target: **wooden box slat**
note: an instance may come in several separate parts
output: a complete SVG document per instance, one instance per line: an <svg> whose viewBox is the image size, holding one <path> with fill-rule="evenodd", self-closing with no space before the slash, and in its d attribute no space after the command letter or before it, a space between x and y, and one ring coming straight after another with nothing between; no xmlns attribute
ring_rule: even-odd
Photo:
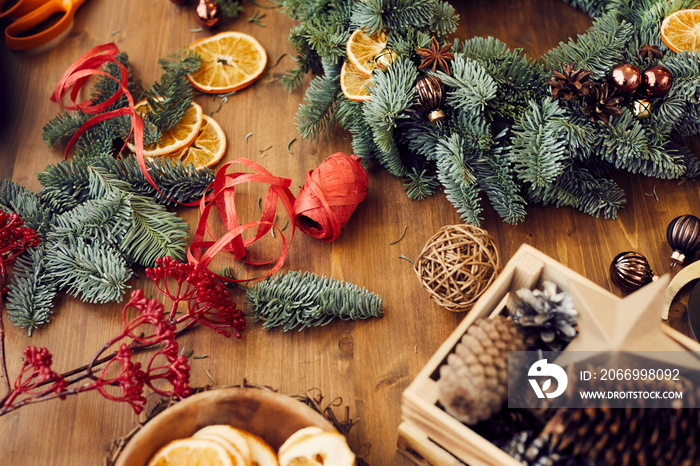
<svg viewBox="0 0 700 466"><path fill-rule="evenodd" d="M399 429L399 449L407 457L422 466L427 465L459 464L463 462L470 465L516 466L520 463L490 442L437 406L438 395L437 382L440 367L475 320L482 317L493 317L512 305L516 289L533 288L545 280L552 281L561 289L568 289L571 282L580 283L615 297L611 293L532 247L524 243L506 265L498 277L475 304L473 308L438 349L402 394L402 423ZM663 324L662 330L692 351L700 350L700 344Z"/></svg>

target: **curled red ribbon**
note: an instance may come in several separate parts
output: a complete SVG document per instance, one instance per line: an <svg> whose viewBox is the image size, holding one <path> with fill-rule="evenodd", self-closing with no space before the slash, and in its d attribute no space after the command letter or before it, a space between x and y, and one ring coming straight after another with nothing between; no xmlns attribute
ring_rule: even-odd
<svg viewBox="0 0 700 466"><path fill-rule="evenodd" d="M300 230L315 238L328 242L335 240L340 234L342 227L346 224L357 207L365 198L368 191L368 175L360 163L359 157L339 152L328 157L319 167L307 173L305 184L302 189L294 204L295 223Z"/></svg>
<svg viewBox="0 0 700 466"><path fill-rule="evenodd" d="M65 152L65 159L67 159L71 148L86 130L99 123L118 116L129 115L131 119L131 129L127 141L133 133L134 137L135 152L138 164L145 178L159 193L163 195L148 172L143 153L143 142L144 124L142 119L134 109L134 100L128 89L128 70L115 58L119 51L114 42L94 47L73 63L64 73L51 96L50 100L58 103L68 110L79 110L86 114L97 114L82 125L72 137L68 143ZM92 75L102 75L119 82L119 89L111 96L103 102L94 105L89 99L77 104L76 102L79 92ZM101 70L102 66L108 62L112 62L118 65L121 77L117 78ZM126 95L128 106L107 112L103 112L122 95ZM70 89L72 105L63 104L63 98Z"/></svg>
<svg viewBox="0 0 700 466"><path fill-rule="evenodd" d="M196 230L194 239L187 252L188 261L207 267L214 257L220 252L228 252L241 261L251 265L266 265L274 263L273 267L263 276L270 275L278 270L283 264L294 233L294 226L288 242L280 228L273 223L279 199L289 216L293 219L293 209L294 197L289 188L292 179L274 176L260 165L248 159L240 158L227 163L218 171L212 186L213 190L200 201L200 220ZM235 187L240 184L249 182L269 184L262 211L261 220L240 225L235 203ZM271 228L275 228L282 239L282 250L278 259L261 262L255 262L244 259L247 247L265 235ZM215 206L227 232L217 240L211 230L208 220L210 209ZM254 173L242 172L226 173L228 167L234 164L241 164L253 169ZM242 235L244 231L256 227L257 231L254 237L243 240ZM259 278L260 276L247 279L233 279L216 274L218 278L232 282L244 282ZM212 240L206 240L207 234Z"/></svg>

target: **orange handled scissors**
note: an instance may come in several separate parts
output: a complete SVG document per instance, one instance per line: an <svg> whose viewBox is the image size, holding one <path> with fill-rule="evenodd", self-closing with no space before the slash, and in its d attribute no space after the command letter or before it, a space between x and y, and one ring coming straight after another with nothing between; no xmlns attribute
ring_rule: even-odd
<svg viewBox="0 0 700 466"><path fill-rule="evenodd" d="M76 10L87 0L19 0L16 4L1 13L0 17L9 16L19 18L5 29L5 38L7 46L14 50L25 50L39 46L57 37L69 27L73 20ZM56 14L61 15L60 20L48 24L44 29L40 25ZM6 1L0 0L0 9ZM32 31L36 28L37 32Z"/></svg>

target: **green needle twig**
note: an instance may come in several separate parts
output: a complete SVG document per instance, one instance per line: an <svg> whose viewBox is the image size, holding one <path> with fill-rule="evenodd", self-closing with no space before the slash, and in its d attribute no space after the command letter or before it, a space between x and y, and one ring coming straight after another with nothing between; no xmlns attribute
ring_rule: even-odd
<svg viewBox="0 0 700 466"><path fill-rule="evenodd" d="M400 237L396 240L390 243L390 245L394 245L401 241L404 237L406 233L408 226L406 226L403 231Z"/></svg>
<svg viewBox="0 0 700 466"><path fill-rule="evenodd" d="M407 261L411 263L412 264L414 264L414 261L407 257L402 254L399 254L399 258Z"/></svg>
<svg viewBox="0 0 700 466"><path fill-rule="evenodd" d="M287 151L290 153L292 153L291 149L291 145L296 141L296 138L294 138L288 143L287 147Z"/></svg>
<svg viewBox="0 0 700 466"><path fill-rule="evenodd" d="M260 15L260 11L256 9L256 11L248 20L248 22L253 23L257 25L262 27L266 27L266 24L262 23L262 19L267 15L265 14Z"/></svg>

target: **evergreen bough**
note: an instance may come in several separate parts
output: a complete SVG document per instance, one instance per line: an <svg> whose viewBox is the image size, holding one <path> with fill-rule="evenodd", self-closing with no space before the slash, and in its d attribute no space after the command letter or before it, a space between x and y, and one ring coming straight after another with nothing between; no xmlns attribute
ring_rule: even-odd
<svg viewBox="0 0 700 466"><path fill-rule="evenodd" d="M450 76L442 71L434 73L446 86L445 118L440 124L431 124L416 109L418 98L414 89L416 78L427 71L417 69L421 61L414 49L427 46L434 35L444 44L446 35L454 32L458 18L447 2L435 0L281 0L282 11L300 23L291 30L290 43L297 51L297 68L288 71L282 82L291 91L300 85L306 72L321 74L312 80L296 118L302 136L316 140L336 122L351 132L353 150L366 166L375 161L403 181L408 197L421 200L442 188L464 221L478 226L482 220L484 195L505 222L515 224L524 221L527 203L572 207L597 217L614 218L626 202L623 190L609 177L617 170L665 179L694 178L700 174L700 161L676 141L700 132L700 61L695 53L674 53L660 40L660 26L664 17L680 9L700 7L700 0L565 0L595 18L592 28L534 60L494 38L454 39ZM593 82L604 82L612 67L625 62L645 70L652 62L637 52L645 44L656 45L666 56L653 62L669 68L675 82L667 95L652 100L651 118L638 120L627 107L607 125L586 116L582 102L552 100L547 80L566 63L590 71ZM382 29L387 34L388 46L399 58L385 71L373 71L371 98L364 102L349 101L339 89L339 69L346 59L346 41L357 28L365 28L369 34Z"/></svg>
<svg viewBox="0 0 700 466"><path fill-rule="evenodd" d="M287 273L280 273L265 279L247 290L246 295L246 307L254 319L264 321L263 328L268 330L275 327L282 327L283 332L296 328L300 331L308 327L326 325L336 318L344 320L366 319L372 317L382 317L383 313L381 297L355 285L323 276L319 276L308 272L291 271Z"/></svg>
<svg viewBox="0 0 700 466"><path fill-rule="evenodd" d="M166 209L165 204L188 203L201 198L215 177L211 169L196 170L193 165L170 160L146 159L146 165L160 192L147 181L133 154L120 154L131 125L128 117L117 117L100 123L88 129L78 141L72 158L47 167L38 177L43 189L37 194L9 180L0 180L0 210L18 213L27 226L36 230L43 243L18 257L13 268L13 279L8 288L7 306L10 322L31 332L49 321L56 293L64 291L88 303L103 303L122 300L135 267L153 267L156 259L167 255L184 262L189 241L189 224ZM116 57L129 71L129 89L134 97L148 99L153 110L145 115L145 144L158 139L161 133L178 123L192 100L192 89L185 75L199 67L200 61L196 55L185 53L159 62L163 70L161 80L145 90L139 88L132 78L126 54L121 53ZM91 116L78 111L61 113L45 125L43 136L46 143L51 145L68 140ZM117 81L101 76L96 82L91 99L93 103L103 102L117 90ZM126 97L121 95L107 110L128 106ZM113 76L120 76L117 64L109 63L102 69Z"/></svg>

